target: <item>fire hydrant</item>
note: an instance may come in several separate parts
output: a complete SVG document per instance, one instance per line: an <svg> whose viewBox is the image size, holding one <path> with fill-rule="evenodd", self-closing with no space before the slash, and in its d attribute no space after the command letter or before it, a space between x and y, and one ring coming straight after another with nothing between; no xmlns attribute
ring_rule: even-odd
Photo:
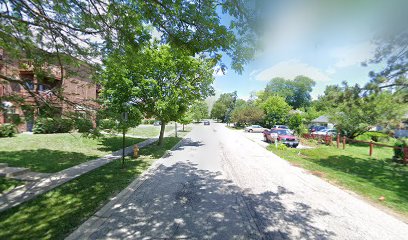
<svg viewBox="0 0 408 240"><path fill-rule="evenodd" d="M134 144L133 151L134 158L138 158L139 150L139 148L137 144L135 146Z"/></svg>

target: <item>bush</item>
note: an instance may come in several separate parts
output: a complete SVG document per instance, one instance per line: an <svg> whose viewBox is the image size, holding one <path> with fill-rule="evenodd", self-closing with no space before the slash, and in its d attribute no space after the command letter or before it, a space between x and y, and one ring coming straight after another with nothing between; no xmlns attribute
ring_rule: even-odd
<svg viewBox="0 0 408 240"><path fill-rule="evenodd" d="M390 138L387 134L380 132L367 132L357 137L356 140L365 141L383 142L389 142Z"/></svg>
<svg viewBox="0 0 408 240"><path fill-rule="evenodd" d="M277 149L280 150L287 150L288 148L285 144L279 143Z"/></svg>
<svg viewBox="0 0 408 240"><path fill-rule="evenodd" d="M37 119L35 124L33 128L33 133L36 134L61 133L66 133L72 130L74 125L72 120L68 119L58 118L40 118L38 119Z"/></svg>
<svg viewBox="0 0 408 240"><path fill-rule="evenodd" d="M93 124L91 120L87 119L86 119L80 118L82 119L76 119L75 124L76 129L78 129L78 132L82 133L89 132L92 128L93 130Z"/></svg>
<svg viewBox="0 0 408 240"><path fill-rule="evenodd" d="M99 120L99 127L102 129L114 129L116 125L116 121L112 119L103 119Z"/></svg>
<svg viewBox="0 0 408 240"><path fill-rule="evenodd" d="M9 123L5 123L7 124L0 125L0 137L12 137L17 133L15 125Z"/></svg>
<svg viewBox="0 0 408 240"><path fill-rule="evenodd" d="M402 149L404 147L408 147L408 139L400 139L393 145L396 147L400 147L402 148L401 149L394 149L394 159L398 160L402 160L404 156L403 149Z"/></svg>

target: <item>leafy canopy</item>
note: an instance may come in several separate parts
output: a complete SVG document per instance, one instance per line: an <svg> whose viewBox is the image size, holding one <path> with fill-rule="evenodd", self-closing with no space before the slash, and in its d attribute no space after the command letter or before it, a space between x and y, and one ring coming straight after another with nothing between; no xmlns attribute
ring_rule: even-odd
<svg viewBox="0 0 408 240"><path fill-rule="evenodd" d="M268 83L263 92L260 93L260 99L265 100L271 96L280 96L284 98L289 105L296 109L309 106L311 102L311 97L310 93L311 93L316 82L307 77L303 76L298 76L293 80L289 80L282 78L274 78Z"/></svg>

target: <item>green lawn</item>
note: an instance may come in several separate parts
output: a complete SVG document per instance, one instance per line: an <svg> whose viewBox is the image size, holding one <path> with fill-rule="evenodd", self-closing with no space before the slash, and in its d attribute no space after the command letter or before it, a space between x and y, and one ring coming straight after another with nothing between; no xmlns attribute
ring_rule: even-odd
<svg viewBox="0 0 408 240"><path fill-rule="evenodd" d="M0 177L0 193L5 191L16 187L23 184L24 182L11 179L7 179L3 177Z"/></svg>
<svg viewBox="0 0 408 240"><path fill-rule="evenodd" d="M109 136L99 139L84 138L79 134L40 134L36 135L18 134L16 137L0 139L0 163L7 163L11 166L16 167L25 167L29 168L33 171L49 173L57 172L84 162L90 160L103 156L117 150L121 149L122 145L122 138L119 136ZM145 139L127 138L126 143L127 146L143 141Z"/></svg>
<svg viewBox="0 0 408 240"><path fill-rule="evenodd" d="M128 132L128 134L134 135L137 136L143 136L149 138L155 137L159 135L160 131L160 126L148 125L141 125L135 128L131 128ZM165 128L165 132L173 131L174 129L174 124L167 124ZM178 125L178 129L181 129L182 127L179 123Z"/></svg>
<svg viewBox="0 0 408 240"><path fill-rule="evenodd" d="M373 157L368 157L369 148L365 145L347 145L345 150L334 147L326 146L320 146L314 149L296 149L278 150L273 146L268 147L271 151L283 158L310 171L314 174L330 180L330 181L345 187L377 203L381 204L408 216L408 166L392 162L393 150L389 148L374 147ZM386 197L383 202L378 199L382 196Z"/></svg>
<svg viewBox="0 0 408 240"><path fill-rule="evenodd" d="M154 144L140 150L140 157L137 159L127 159L125 169L121 169L121 161L115 161L86 174L34 199L4 212L0 213L0 239L63 239L100 208L108 202L109 198L117 194L123 189L148 167L149 167L154 160L161 157L167 150L172 148L181 138L167 137L165 140L164 145L160 147ZM180 133L181 137L187 133Z"/></svg>

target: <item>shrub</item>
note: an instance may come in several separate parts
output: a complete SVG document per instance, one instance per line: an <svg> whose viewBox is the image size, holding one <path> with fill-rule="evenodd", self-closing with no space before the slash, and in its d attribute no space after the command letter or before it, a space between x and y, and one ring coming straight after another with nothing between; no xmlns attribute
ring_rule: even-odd
<svg viewBox="0 0 408 240"><path fill-rule="evenodd" d="M362 141L366 141L383 142L387 142L391 139L390 138L387 134L380 132L367 132L357 137L356 139Z"/></svg>
<svg viewBox="0 0 408 240"><path fill-rule="evenodd" d="M0 137L11 137L15 135L17 133L15 125L8 123L0 125Z"/></svg>
<svg viewBox="0 0 408 240"><path fill-rule="evenodd" d="M33 133L36 134L59 133L66 133L72 130L74 125L72 120L68 119L58 118L40 118L38 119L37 119L35 124L33 128Z"/></svg>
<svg viewBox="0 0 408 240"><path fill-rule="evenodd" d="M404 147L408 147L408 139L400 139L393 145L396 147L400 147L400 149L394 149L394 159L399 160L403 159L404 155L403 150L402 148Z"/></svg>
<svg viewBox="0 0 408 240"><path fill-rule="evenodd" d="M92 128L93 130L93 125L92 121L88 119L80 118L81 119L76 119L75 124L76 129L78 129L78 132L82 133L89 132Z"/></svg>
<svg viewBox="0 0 408 240"><path fill-rule="evenodd" d="M112 119L101 119L99 122L99 127L102 129L111 129L115 128L116 124L116 121Z"/></svg>
<svg viewBox="0 0 408 240"><path fill-rule="evenodd" d="M288 147L284 144L280 143L279 142L277 149L280 150L287 150Z"/></svg>

